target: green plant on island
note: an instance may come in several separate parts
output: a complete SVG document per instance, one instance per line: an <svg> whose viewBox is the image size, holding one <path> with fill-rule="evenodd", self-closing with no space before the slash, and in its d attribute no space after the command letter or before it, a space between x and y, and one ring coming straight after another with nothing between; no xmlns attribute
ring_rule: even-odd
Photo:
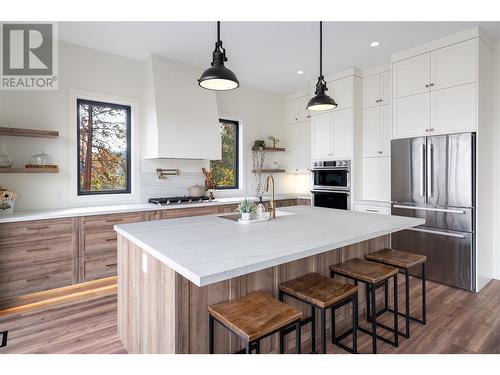
<svg viewBox="0 0 500 375"><path fill-rule="evenodd" d="M251 213L255 212L256 208L255 204L252 202L245 198L239 205L236 211L242 213Z"/></svg>

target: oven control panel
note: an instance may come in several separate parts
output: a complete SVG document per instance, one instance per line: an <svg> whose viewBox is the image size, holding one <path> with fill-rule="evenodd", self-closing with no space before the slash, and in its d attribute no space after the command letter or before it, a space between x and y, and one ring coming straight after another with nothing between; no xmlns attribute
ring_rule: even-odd
<svg viewBox="0 0 500 375"><path fill-rule="evenodd" d="M313 169L318 168L340 168L338 167L349 168L352 161L348 160L327 160L325 161L316 161L312 163L312 167Z"/></svg>

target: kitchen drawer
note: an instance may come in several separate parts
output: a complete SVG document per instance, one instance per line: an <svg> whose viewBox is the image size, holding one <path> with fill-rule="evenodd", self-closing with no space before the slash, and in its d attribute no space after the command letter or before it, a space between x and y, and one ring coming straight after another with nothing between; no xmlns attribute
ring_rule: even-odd
<svg viewBox="0 0 500 375"><path fill-rule="evenodd" d="M101 232L97 232L85 233L82 237L83 242L82 246L83 252L83 256L86 258L94 256L98 256L107 254L112 253L116 255L117 249L117 233L113 230L111 231Z"/></svg>
<svg viewBox="0 0 500 375"><path fill-rule="evenodd" d="M165 217L168 219L186 217L198 216L214 214L220 213L219 212L218 206L214 205L215 206L196 207L190 208L170 209L165 211Z"/></svg>
<svg viewBox="0 0 500 375"><path fill-rule="evenodd" d="M374 213L380 214L389 215L391 214L391 210L390 207L386 207L382 206L372 205L356 204L355 207L355 211L361 212Z"/></svg>
<svg viewBox="0 0 500 375"><path fill-rule="evenodd" d="M98 215L94 216L82 217L82 225L84 232L91 231L98 231L102 232L107 231L113 231L114 225L129 223L140 222L141 220L141 213L136 213L119 214L103 215Z"/></svg>
<svg viewBox="0 0 500 375"><path fill-rule="evenodd" d="M4 264L15 262L22 262L28 264L50 261L56 261L64 259L71 259L75 254L75 244L73 235L68 237L64 237L45 239L42 241L33 241L4 244L0 243L0 267Z"/></svg>
<svg viewBox="0 0 500 375"><path fill-rule="evenodd" d="M72 218L67 219L42 220L0 224L0 243L7 243L23 241L33 241L63 236L74 233L76 230L76 219Z"/></svg>
<svg viewBox="0 0 500 375"><path fill-rule="evenodd" d="M0 264L0 300L3 299L27 294L31 293L70 285L77 280L73 277L76 275L74 262L71 258L57 261L45 262L27 265L23 263L10 263Z"/></svg>
<svg viewBox="0 0 500 375"><path fill-rule="evenodd" d="M154 211L147 211L141 212L141 221L148 221L161 220L165 218L165 214L164 216L165 211L163 210L156 210Z"/></svg>
<svg viewBox="0 0 500 375"><path fill-rule="evenodd" d="M83 265L82 270L82 282L85 282L102 278L113 276L117 275L117 257L116 253L99 256L94 256L86 258L81 258L80 261Z"/></svg>

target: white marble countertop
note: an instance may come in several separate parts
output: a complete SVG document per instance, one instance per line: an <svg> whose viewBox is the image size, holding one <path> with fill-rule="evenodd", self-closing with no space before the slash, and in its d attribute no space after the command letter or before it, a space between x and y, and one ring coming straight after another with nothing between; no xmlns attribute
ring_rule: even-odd
<svg viewBox="0 0 500 375"><path fill-rule="evenodd" d="M187 208L210 206L238 203L245 199L245 197L233 197L229 198L218 198L214 201L205 203L186 204L178 205L168 205L162 206L154 204L148 203L122 204L118 205L105 205L55 209L22 211L11 213L4 213L0 214L0 223L19 222L34 220L39 220L63 218L107 214L148 211ZM299 198L310 199L308 195L283 194L275 196L277 200L292 199ZM266 196L262 199L269 202L270 197ZM247 197L251 200L257 201L256 197Z"/></svg>
<svg viewBox="0 0 500 375"><path fill-rule="evenodd" d="M331 250L423 224L423 219L383 215L305 206L279 208L278 210L294 214L276 218L267 222L243 225L216 215L203 216L118 225L115 230L198 286L203 286Z"/></svg>

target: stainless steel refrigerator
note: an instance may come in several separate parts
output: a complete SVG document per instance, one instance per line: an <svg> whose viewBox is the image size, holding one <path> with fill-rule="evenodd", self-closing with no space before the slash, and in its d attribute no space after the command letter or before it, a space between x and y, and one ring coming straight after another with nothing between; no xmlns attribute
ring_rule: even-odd
<svg viewBox="0 0 500 375"><path fill-rule="evenodd" d="M393 140L391 144L391 194L392 206L391 211L393 215L424 218L427 222L421 226L392 234L392 248L416 252L427 256L427 279L469 290L475 290L475 133L455 134Z"/></svg>

